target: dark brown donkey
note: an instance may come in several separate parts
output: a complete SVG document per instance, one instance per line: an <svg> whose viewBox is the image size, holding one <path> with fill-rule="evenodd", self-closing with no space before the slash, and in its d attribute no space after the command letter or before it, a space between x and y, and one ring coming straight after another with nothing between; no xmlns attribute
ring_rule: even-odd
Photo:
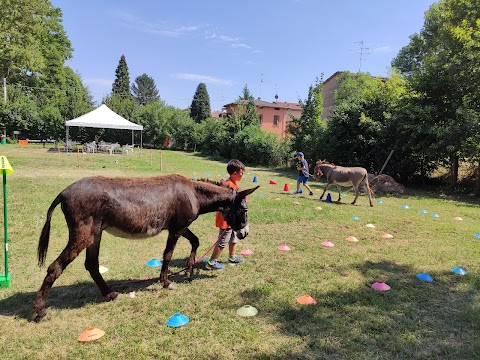
<svg viewBox="0 0 480 360"><path fill-rule="evenodd" d="M145 238L155 236L166 228L169 233L163 256L163 262L160 274L161 285L166 288L174 287L168 279L168 266L178 239L181 235L191 242L191 253L187 263L187 279L192 279L196 253L199 243L199 238L187 228L199 215L220 210L232 228L238 231L239 239L248 236L247 207L245 197L259 187L243 191L237 193L223 182L215 182L206 180L194 181L179 175L169 175L149 178L113 178L95 177L85 178L70 185L57 196L48 210L46 221L41 233L38 248L39 265L43 265L47 252L52 214L56 206L60 203L68 226L69 234L68 244L58 257L48 268L46 276L34 302L34 320L38 322L46 316L46 301L54 282L71 262L86 248L85 266L104 297L112 300L118 297L118 293L111 290L99 272L99 253L102 231L125 238Z"/></svg>
<svg viewBox="0 0 480 360"><path fill-rule="evenodd" d="M337 166L328 162L318 160L314 170L314 178L318 179L324 174L327 179L327 184L320 198L322 199L329 186L333 184L337 185L338 195L339 193L338 201L341 201L340 186L353 186L355 191L355 197L352 204L355 204L359 195L359 187L362 182L365 181L370 204L371 208L373 206L371 196L372 191L369 186L367 170L361 167L345 167Z"/></svg>

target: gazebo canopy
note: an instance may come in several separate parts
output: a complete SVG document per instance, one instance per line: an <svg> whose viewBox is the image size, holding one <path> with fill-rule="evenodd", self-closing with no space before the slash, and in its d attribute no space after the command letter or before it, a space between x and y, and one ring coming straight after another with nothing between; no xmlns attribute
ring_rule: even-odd
<svg viewBox="0 0 480 360"><path fill-rule="evenodd" d="M79 117L65 122L67 128L72 126L79 127L105 128L116 129L139 130L143 130L143 126L131 122L127 120L110 109L103 103L101 106L94 110Z"/></svg>

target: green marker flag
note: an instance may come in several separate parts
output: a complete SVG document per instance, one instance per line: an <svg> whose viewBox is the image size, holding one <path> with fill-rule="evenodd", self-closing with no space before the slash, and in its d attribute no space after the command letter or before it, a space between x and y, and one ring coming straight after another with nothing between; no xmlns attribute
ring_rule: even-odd
<svg viewBox="0 0 480 360"><path fill-rule="evenodd" d="M6 175L14 172L8 160L5 156L0 156L0 169L3 174L3 189L4 211L4 226L5 258L5 274L0 274L0 288L6 288L10 287L11 281L10 275L8 271L8 221L7 198Z"/></svg>

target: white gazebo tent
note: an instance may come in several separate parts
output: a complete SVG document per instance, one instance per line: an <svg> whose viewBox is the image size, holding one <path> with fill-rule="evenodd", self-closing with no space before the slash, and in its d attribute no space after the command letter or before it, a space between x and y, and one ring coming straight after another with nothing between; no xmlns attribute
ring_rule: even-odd
<svg viewBox="0 0 480 360"><path fill-rule="evenodd" d="M103 128L132 130L132 145L134 145L134 131L138 129L141 133L140 149L143 147L143 126L130 122L110 109L104 104L103 104L94 110L79 117L65 122L66 128L66 141L68 144L69 136L69 127L74 126L79 127Z"/></svg>

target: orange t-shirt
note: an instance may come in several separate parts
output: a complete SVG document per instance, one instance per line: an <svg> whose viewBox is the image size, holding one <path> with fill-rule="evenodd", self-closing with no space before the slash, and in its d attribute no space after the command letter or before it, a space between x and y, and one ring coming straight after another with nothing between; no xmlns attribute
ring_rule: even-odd
<svg viewBox="0 0 480 360"><path fill-rule="evenodd" d="M229 228L229 226L227 222L223 219L222 214L221 212L217 212L216 215L216 227L221 229L225 229ZM237 191L239 190L239 186L229 179L228 178L225 182L232 188Z"/></svg>

